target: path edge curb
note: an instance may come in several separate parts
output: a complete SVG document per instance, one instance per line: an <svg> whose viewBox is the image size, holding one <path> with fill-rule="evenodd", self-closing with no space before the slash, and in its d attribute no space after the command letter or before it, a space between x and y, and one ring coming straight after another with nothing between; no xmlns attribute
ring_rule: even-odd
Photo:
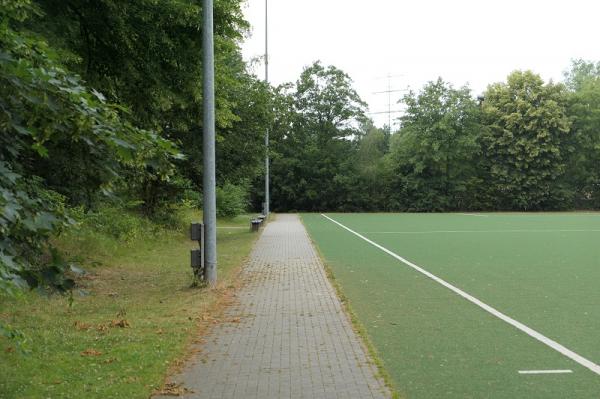
<svg viewBox="0 0 600 399"><path fill-rule="evenodd" d="M299 220L305 230L311 245L312 246L325 273L327 280L331 285L341 305L344 315L348 321L353 331L357 335L359 342L366 354L369 362L369 367L373 370L375 378L381 382L383 388L388 390L384 394L393 399L403 399L392 380L390 375L383 365L383 361L379 353L369 337L365 327L356 315L349 300L343 292L342 288L336 279L331 268L316 242L312 238L307 227L306 227L302 213L298 213Z"/></svg>

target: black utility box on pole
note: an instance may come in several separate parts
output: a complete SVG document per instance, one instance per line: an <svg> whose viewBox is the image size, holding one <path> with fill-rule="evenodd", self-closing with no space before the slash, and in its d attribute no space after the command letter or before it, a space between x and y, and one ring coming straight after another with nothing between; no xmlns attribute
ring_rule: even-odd
<svg viewBox="0 0 600 399"><path fill-rule="evenodd" d="M190 226L190 237L192 241L197 241L199 245L199 249L191 250L191 266L194 273L195 277L201 280L204 276L204 223L192 223Z"/></svg>

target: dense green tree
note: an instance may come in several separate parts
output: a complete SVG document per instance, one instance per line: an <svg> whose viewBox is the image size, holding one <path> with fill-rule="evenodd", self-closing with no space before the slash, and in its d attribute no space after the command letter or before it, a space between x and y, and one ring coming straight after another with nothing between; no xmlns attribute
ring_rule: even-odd
<svg viewBox="0 0 600 399"><path fill-rule="evenodd" d="M333 66L324 67L320 62L316 62L305 68L296 84L296 89L293 95L294 99L294 111L302 116L299 120L305 130L312 131L314 135L324 141L332 139L348 138L359 133L360 123L365 121L366 104L360 97L353 87L351 78L343 71Z"/></svg>
<svg viewBox="0 0 600 399"><path fill-rule="evenodd" d="M473 166L473 161L479 150L475 139L480 130L479 121L479 109L468 88L455 89L449 84L439 79L426 85L419 94L410 93L402 99L406 105L405 115L401 117L401 131L393 137L390 163L394 171L393 185L397 188L397 202L404 202L403 209L422 211L434 211L470 208L477 205L473 203L473 188L478 183Z"/></svg>
<svg viewBox="0 0 600 399"><path fill-rule="evenodd" d="M232 106L236 119L229 125L219 129L219 137L217 143L217 157L218 161L217 178L220 182L230 182L236 184L262 174L265 151L264 141L266 130L272 123L274 116L272 106L273 94L267 85L253 76L248 75L245 70L241 70L235 84L229 87L231 97L236 99Z"/></svg>
<svg viewBox="0 0 600 399"><path fill-rule="evenodd" d="M198 110L201 105L201 53L202 8L200 0L132 1L104 0L91 1L85 0L36 0L45 14L31 22L30 27L47 37L51 45L62 50L71 68L80 74L90 85L103 93L109 100L128 106L136 123L146 128L179 130L184 131L198 123ZM217 75L216 87L222 88L232 77L222 71L230 61L230 56L238 51L236 41L241 39L248 26L243 17L239 0L221 0L214 3L216 61L221 70ZM220 97L217 101L217 124L226 124L234 117L230 112L228 99Z"/></svg>
<svg viewBox="0 0 600 399"><path fill-rule="evenodd" d="M600 62L593 62L580 59L573 60L569 70L564 73L565 83L568 89L575 92L580 90L590 83L590 81L600 77Z"/></svg>
<svg viewBox="0 0 600 399"><path fill-rule="evenodd" d="M390 180L389 169L386 163L386 156L389 150L390 136L387 127L377 129L369 119L361 128L362 133L358 137L355 153L346 167L346 177L349 188L349 194L346 200L346 209L350 209L370 211L385 211L394 209L391 199L393 195L389 184Z"/></svg>
<svg viewBox="0 0 600 399"><path fill-rule="evenodd" d="M568 153L563 144L569 136L571 123L567 113L567 99L565 86L561 84L544 83L540 76L528 71L516 71L509 75L506 83L498 83L490 85L484 94L485 98L482 105L484 129L481 138L484 161L481 166L485 171L485 182L489 195L494 201L491 205L496 209L507 209L530 210L561 208L569 204L571 193L566 185L561 183L561 177L564 175Z"/></svg>
<svg viewBox="0 0 600 399"><path fill-rule="evenodd" d="M573 122L572 129L573 134L569 144L571 153L565 179L573 188L576 194L576 206L600 208L600 63L595 63L577 60L573 64L566 76L566 84L570 90L568 106L568 113Z"/></svg>
<svg viewBox="0 0 600 399"><path fill-rule="evenodd" d="M325 67L321 63L316 62L304 70L289 97L293 113L285 118L286 124L278 123L275 136L280 138L274 144L274 150L277 154L273 160L273 209L300 209L305 210L334 209L344 203L348 195L348 181L345 176L355 151L355 141L361 134L360 125L365 119L365 104L353 88L351 79L342 71L332 66Z"/></svg>
<svg viewBox="0 0 600 399"><path fill-rule="evenodd" d="M63 67L58 54L37 36L14 28L39 10L27 0L1 2L0 12L3 22L0 27L0 291L6 291L16 282L26 281L31 285L46 283L65 288L62 272L65 265L60 263L56 255L49 264L42 262L48 239L70 223L65 205L79 185L83 186L82 190L105 191L110 189L119 174L126 170L135 170L142 175L151 172L158 179L168 179L173 172L171 160L177 153L175 146L150 131L137 128L121 118L121 108L106 101L102 94L85 86L80 78Z"/></svg>
<svg viewBox="0 0 600 399"><path fill-rule="evenodd" d="M365 132L361 136L358 145L356 157L356 165L359 170L368 175L369 174L380 168L379 164L389 149L389 140L390 136L385 128L380 129L373 125L372 121L368 121L361 129Z"/></svg>
<svg viewBox="0 0 600 399"><path fill-rule="evenodd" d="M141 199L144 211L150 215L177 201L186 189L190 192L199 192L202 183L201 124L202 93L201 34L202 12L200 0L130 1L100 0L96 1L80 0L37 0L44 14L27 25L46 36L52 45L60 49L69 66L83 76L90 86L101 92L111 101L131 109L126 118L139 126L155 130L164 137L179 142L186 159L177 163L176 175L167 181L155 178L151 175L126 175L123 187L134 200ZM239 44L248 27L241 9L242 0L218 0L214 4L216 76L217 173L219 184L244 182L262 172L262 137L272 117L268 107L269 91L267 86L249 73L241 55Z"/></svg>

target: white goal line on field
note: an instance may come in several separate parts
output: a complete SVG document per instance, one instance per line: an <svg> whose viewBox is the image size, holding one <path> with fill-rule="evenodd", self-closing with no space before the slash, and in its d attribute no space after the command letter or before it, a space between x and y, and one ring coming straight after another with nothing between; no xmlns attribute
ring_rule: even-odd
<svg viewBox="0 0 600 399"><path fill-rule="evenodd" d="M600 366L531 328L520 322L508 316L489 305L433 274L421 267L409 261L395 253L335 220L324 214L320 215L377 248L422 274L426 276L489 313L509 324L528 335L565 356L600 376Z"/></svg>

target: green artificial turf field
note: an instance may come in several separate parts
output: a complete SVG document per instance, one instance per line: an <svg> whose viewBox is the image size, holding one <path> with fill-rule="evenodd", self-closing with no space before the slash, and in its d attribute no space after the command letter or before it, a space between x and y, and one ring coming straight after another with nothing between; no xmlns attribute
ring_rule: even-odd
<svg viewBox="0 0 600 399"><path fill-rule="evenodd" d="M600 398L600 368L595 372L581 363L600 364L600 213L538 213L438 214L333 214L329 217L557 343L584 359L578 362L485 310L321 215L304 214L303 221L356 316L365 329L396 389L403 398ZM570 374L522 374L518 371L572 370Z"/></svg>

